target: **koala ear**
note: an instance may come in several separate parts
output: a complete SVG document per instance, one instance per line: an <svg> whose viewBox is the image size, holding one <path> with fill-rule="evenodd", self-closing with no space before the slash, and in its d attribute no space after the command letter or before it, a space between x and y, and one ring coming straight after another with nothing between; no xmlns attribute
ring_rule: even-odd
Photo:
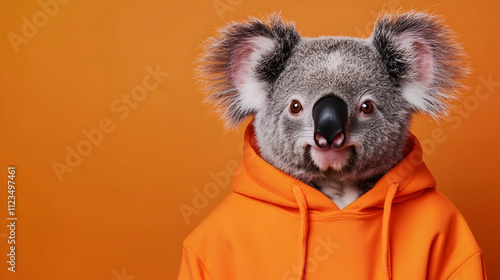
<svg viewBox="0 0 500 280"><path fill-rule="evenodd" d="M266 22L253 18L246 22L231 24L219 31L219 36L208 40L205 52L200 61L199 76L208 83L206 88L209 93L206 100L216 103L220 113L225 117L227 127L234 128L248 116L255 113L265 105L266 96L269 92L270 88L284 68L286 61L290 56L294 47L300 41L300 36L292 23L284 23L278 15L271 15Z"/></svg>
<svg viewBox="0 0 500 280"><path fill-rule="evenodd" d="M379 53L388 70L390 76L401 88L402 94L415 111L425 112L435 118L446 113L447 101L455 96L452 94L462 87L458 80L465 77L469 69L463 65L463 53L461 47L457 44L451 31L444 27L438 17L423 13L413 12L398 14L386 14L379 17L376 22L373 33L370 39Z"/></svg>

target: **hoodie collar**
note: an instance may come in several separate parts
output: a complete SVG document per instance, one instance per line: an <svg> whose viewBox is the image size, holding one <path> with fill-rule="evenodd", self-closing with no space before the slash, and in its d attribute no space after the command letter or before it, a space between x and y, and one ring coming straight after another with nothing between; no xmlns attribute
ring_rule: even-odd
<svg viewBox="0 0 500 280"><path fill-rule="evenodd" d="M416 138L411 134L407 145L411 150L405 159L385 175L372 189L349 205L341 210L327 197L312 187L307 185L270 165L261 158L256 150L253 125L249 125L245 133L244 156L242 165L235 177L234 192L284 207L297 208L299 213L299 238L297 263L299 267L299 279L304 279L307 271L306 262L308 251L309 215L315 211L323 212L352 213L370 209L383 208L382 223L382 258L384 266L384 279L392 280L391 244L390 240L391 212L393 204L418 196L428 188L435 188L435 181L422 160L422 149Z"/></svg>
<svg viewBox="0 0 500 280"><path fill-rule="evenodd" d="M284 207L298 208L297 200L292 191L293 186L299 186L307 200L309 212L356 212L365 211L371 208L383 208L390 186L396 182L399 186L397 191L394 195L393 203L397 203L417 196L423 193L426 189L435 187L435 181L422 160L423 155L421 146L415 136L411 135L408 140L408 147L410 151L406 158L385 175L372 189L346 207L342 211L326 196L319 191L269 164L259 156L255 140L254 128L251 123L247 128L245 134L243 161L235 176L233 191L240 194Z"/></svg>

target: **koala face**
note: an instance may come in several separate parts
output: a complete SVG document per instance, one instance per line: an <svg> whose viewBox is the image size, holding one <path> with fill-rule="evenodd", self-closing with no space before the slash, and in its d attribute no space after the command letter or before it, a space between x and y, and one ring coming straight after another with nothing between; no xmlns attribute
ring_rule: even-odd
<svg viewBox="0 0 500 280"><path fill-rule="evenodd" d="M255 19L245 23L236 23L222 30L219 37L211 39L203 60L201 74L208 79L209 100L216 102L221 112L226 118L228 126L235 126L248 116L253 115L257 143L262 157L272 165L311 185L326 178L334 178L338 181L372 182L377 180L403 159L412 114L418 111L427 113L434 117L444 113L446 101L460 85L457 80L465 75L466 70L461 64L461 51L448 30L444 28L436 17L420 13L407 13L381 16L377 21L372 36L367 39L339 37L302 38L291 24L284 23L278 16L273 16L266 23Z"/></svg>
<svg viewBox="0 0 500 280"><path fill-rule="evenodd" d="M394 86L375 48L366 40L330 37L332 38L303 39L298 43L286 66L269 91L261 111L255 115L255 129L258 143L262 154L271 164L307 182L311 182L324 176L325 172L331 168L339 179L363 180L389 169L403 157L402 148L407 137L411 109L408 104ZM335 147L326 147L318 145L315 140L319 123L313 116L313 108L330 97L338 99L346 105L346 118L338 122L342 123L340 144ZM325 124L327 129L335 127L335 121Z"/></svg>

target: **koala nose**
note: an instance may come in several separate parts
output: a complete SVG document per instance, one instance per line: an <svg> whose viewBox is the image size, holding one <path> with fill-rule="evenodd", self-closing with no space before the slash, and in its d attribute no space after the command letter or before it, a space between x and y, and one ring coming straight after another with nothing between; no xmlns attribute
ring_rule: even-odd
<svg viewBox="0 0 500 280"><path fill-rule="evenodd" d="M314 129L314 138L316 145L320 148L328 148L326 147L340 148L343 146L345 139L345 129L348 117L347 104L342 100L333 96L328 96L317 101L313 108L312 115L313 113Z"/></svg>

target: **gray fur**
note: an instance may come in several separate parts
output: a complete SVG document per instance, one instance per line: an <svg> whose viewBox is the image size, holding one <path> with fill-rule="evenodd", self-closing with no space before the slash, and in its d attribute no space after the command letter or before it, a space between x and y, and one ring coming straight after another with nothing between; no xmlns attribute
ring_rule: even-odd
<svg viewBox="0 0 500 280"><path fill-rule="evenodd" d="M377 21L372 36L367 39L339 37L301 38L292 24L285 23L277 16L272 16L266 23L253 18L247 23L234 23L223 29L218 37L211 39L202 61L202 76L208 81L209 101L215 101L230 126L238 125L246 116L253 115L257 142L262 158L274 166L310 185L320 188L327 182L355 185L361 194L367 191L386 173L405 157L405 145L409 135L409 128L412 114L418 110L433 116L445 113L446 101L460 85L458 79L466 75L466 69L463 65L461 48L453 39L450 31L443 26L437 17L421 13L383 14ZM314 145L313 134L312 106L325 95L334 95L345 101L348 106L349 119L346 133L349 156L346 162L338 168L321 169L312 159L311 150ZM253 36L265 36L275 41L275 48L260 56L258 63L248 74L264 84L264 93L255 93L256 98L264 98L265 102L251 110L245 109L238 97L241 93L233 83L231 65L242 56L234 56L232 51ZM368 117L360 114L359 107L367 97L375 106L375 113ZM304 111L298 116L290 114L288 108L292 99L300 99ZM404 96L405 85L418 82L420 91L417 97ZM420 69L422 65L432 65L427 72ZM432 63L421 59L420 55L432 59Z"/></svg>
<svg viewBox="0 0 500 280"><path fill-rule="evenodd" d="M378 18L371 39L375 46L385 61L389 74L400 86L402 82L415 80L419 70L415 66L419 56L414 49L398 46L398 42L401 38L411 36L411 44L428 43L436 62L435 78L426 90L426 106L424 111L419 108L415 109L429 114L434 117L446 114L447 101L455 96L451 93L463 87L457 80L465 77L469 70L464 64L464 55L452 32L443 25L442 21L439 17L423 13L410 12L402 14L387 14Z"/></svg>
<svg viewBox="0 0 500 280"><path fill-rule="evenodd" d="M199 76L207 81L206 90L212 94L207 97L208 102L215 102L221 113L225 117L227 127L233 128L239 124L248 116L257 112L243 107L238 97L238 91L230 74L235 63L236 50L249 39L262 36L276 41L276 46L274 50L261 59L263 60L253 74L257 78L270 84L275 81L282 70L295 45L300 39L300 35L295 29L293 24L282 22L278 15L270 15L266 22L253 18L246 22L242 23L233 23L224 28L219 31L219 37L211 38L206 43L205 53L200 61Z"/></svg>

